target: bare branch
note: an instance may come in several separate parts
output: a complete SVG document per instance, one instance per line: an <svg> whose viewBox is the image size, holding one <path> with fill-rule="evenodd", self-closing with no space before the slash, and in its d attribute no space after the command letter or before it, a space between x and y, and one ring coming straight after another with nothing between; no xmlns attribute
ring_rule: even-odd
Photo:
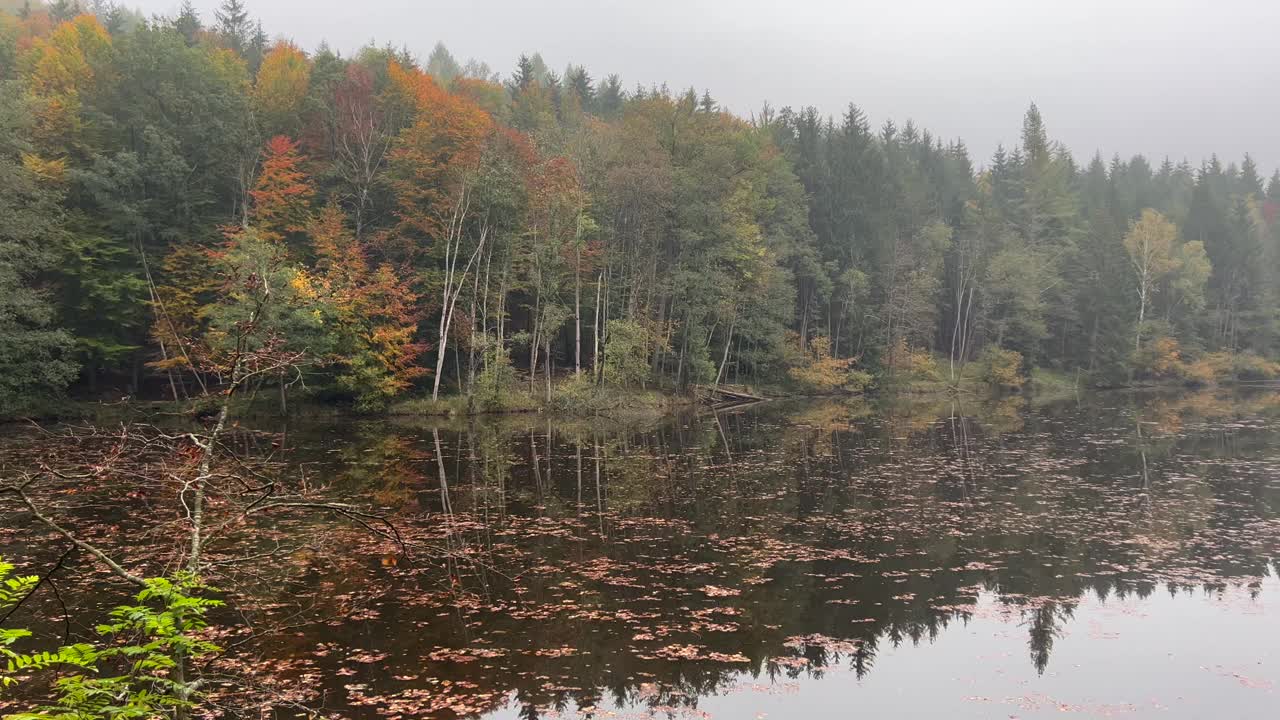
<svg viewBox="0 0 1280 720"><path fill-rule="evenodd" d="M92 555L106 566L117 576L137 586L144 587L145 583L142 578L126 570L100 549L77 536L56 522L40 510L26 493L25 488L28 483L21 485L16 485L9 483L0 485L0 493L9 493L17 495L37 520L64 537L77 547Z"/></svg>

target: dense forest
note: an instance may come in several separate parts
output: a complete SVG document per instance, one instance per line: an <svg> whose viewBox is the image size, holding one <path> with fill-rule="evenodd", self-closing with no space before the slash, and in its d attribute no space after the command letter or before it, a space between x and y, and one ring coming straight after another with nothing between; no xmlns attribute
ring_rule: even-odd
<svg viewBox="0 0 1280 720"><path fill-rule="evenodd" d="M441 44L423 61L405 50L370 45L348 58L323 45L312 52L267 35L240 0L227 0L211 19L185 4L175 16L148 18L114 5L4 1L0 28L0 410L62 392L184 398L227 382L215 360L248 318L261 330L252 341L303 360L254 380L260 388L299 387L370 410L409 395L462 395L496 406L518 393L535 396L589 389L729 383L831 389L923 380L954 386L966 378L1015 387L1036 367L1095 384L1167 380L1199 383L1276 377L1280 342L1280 173L1267 180L1253 161L1094 158L1084 165L1056 141L1034 104L1023 118L1020 144L975 162L961 140L947 141L910 122L874 127L854 104L834 119L813 108L761 108L746 119L722 110L711 93L637 86L571 64L558 74L532 53L506 76L475 60L460 64Z"/></svg>

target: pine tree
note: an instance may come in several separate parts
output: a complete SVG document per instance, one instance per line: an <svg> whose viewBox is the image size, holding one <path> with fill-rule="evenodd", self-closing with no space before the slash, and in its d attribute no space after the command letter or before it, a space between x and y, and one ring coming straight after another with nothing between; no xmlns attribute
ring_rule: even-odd
<svg viewBox="0 0 1280 720"><path fill-rule="evenodd" d="M1245 194L1251 194L1256 198L1260 198L1264 197L1263 182L1256 164L1252 157L1246 153L1241 167L1240 180L1241 192Z"/></svg>
<svg viewBox="0 0 1280 720"><path fill-rule="evenodd" d="M188 46L194 46L197 42L198 37L203 28L198 13L190 0L184 0L177 15L171 22L173 28L184 37Z"/></svg>
<svg viewBox="0 0 1280 720"><path fill-rule="evenodd" d="M531 58L525 54L521 54L518 60L517 69L512 79L512 87L513 93L525 91L536 81L534 64Z"/></svg>
<svg viewBox="0 0 1280 720"><path fill-rule="evenodd" d="M426 71L444 87L449 87L453 80L461 74L462 70L458 63L445 46L443 42L437 42L428 58Z"/></svg>
<svg viewBox="0 0 1280 720"><path fill-rule="evenodd" d="M564 78L564 85L566 90L574 95L582 110L589 112L596 112L596 98L592 79L584 67L571 65L566 70Z"/></svg>
<svg viewBox="0 0 1280 720"><path fill-rule="evenodd" d="M1022 131L1022 150L1031 166L1038 169L1048 164L1050 159L1051 149L1043 119L1036 104L1032 103L1025 114Z"/></svg>
<svg viewBox="0 0 1280 720"><path fill-rule="evenodd" d="M260 21L256 21L244 53L249 72L256 74L259 70L268 50L269 39Z"/></svg>
<svg viewBox="0 0 1280 720"><path fill-rule="evenodd" d="M616 118L621 112L625 99L625 94L620 77L616 74L609 74L601 84L597 94L596 112L602 117L608 119Z"/></svg>
<svg viewBox="0 0 1280 720"><path fill-rule="evenodd" d="M221 37L225 45L239 54L245 55L252 37L252 30L247 9L242 0L224 0L215 13L216 24L214 29Z"/></svg>
<svg viewBox="0 0 1280 720"><path fill-rule="evenodd" d="M56 0L49 5L49 16L56 22L66 22L85 12L79 0Z"/></svg>
<svg viewBox="0 0 1280 720"><path fill-rule="evenodd" d="M718 106L711 96L709 90L705 90L699 102L699 110L709 114L717 111Z"/></svg>

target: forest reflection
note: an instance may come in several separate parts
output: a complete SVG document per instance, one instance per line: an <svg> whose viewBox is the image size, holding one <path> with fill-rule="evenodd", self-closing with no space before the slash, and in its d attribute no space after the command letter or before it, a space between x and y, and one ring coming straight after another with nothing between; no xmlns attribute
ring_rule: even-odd
<svg viewBox="0 0 1280 720"><path fill-rule="evenodd" d="M470 715L515 703L526 717L565 707L688 707L749 675L779 680L847 666L862 678L884 647L932 642L953 623L971 620L983 595L1026 632L1029 660L1040 673L1050 665L1055 641L1082 599L1217 592L1230 584L1258 588L1280 546L1280 487L1276 485L1277 394L1110 395L1031 406L1023 397L992 401L802 402L642 423L521 416L440 424L401 420L292 428L287 462L324 481L334 495L372 497L394 512L409 547L423 548L407 558L394 543L374 544L342 527L306 528L344 544L343 561L300 553L289 581L276 584L282 614L304 612L324 629L295 634L296 644L262 649L322 683L346 708L414 715Z"/></svg>

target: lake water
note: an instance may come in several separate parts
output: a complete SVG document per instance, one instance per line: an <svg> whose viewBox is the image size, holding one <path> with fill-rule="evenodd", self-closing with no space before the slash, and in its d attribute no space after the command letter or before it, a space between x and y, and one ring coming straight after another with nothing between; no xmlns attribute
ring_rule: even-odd
<svg viewBox="0 0 1280 720"><path fill-rule="evenodd" d="M227 619L229 652L216 668L253 673L277 715L290 717L295 700L335 717L636 718L816 718L1273 717L1280 702L1280 393L1207 392L1190 394L1106 394L1055 401L782 402L645 422L551 420L537 415L449 422L324 419L281 428L269 418L239 427L232 445L321 495L379 507L398 527L404 546L337 519L290 518L239 529L212 556L267 558L218 565L217 584L253 613ZM165 502L161 495L114 489L112 503L59 500L78 526L144 567L174 546L172 529L149 529L139 508ZM0 555L48 557L23 513L3 504ZM82 559L66 572L72 604L105 606L114 595ZM42 442L19 432L6 441L10 467Z"/></svg>

